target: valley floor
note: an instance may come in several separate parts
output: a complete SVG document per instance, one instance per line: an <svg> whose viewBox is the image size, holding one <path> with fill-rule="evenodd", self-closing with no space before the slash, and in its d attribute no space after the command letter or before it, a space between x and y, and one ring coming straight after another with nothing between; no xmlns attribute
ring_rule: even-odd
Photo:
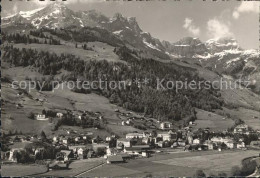
<svg viewBox="0 0 260 178"><path fill-rule="evenodd" d="M100 177L137 177L149 175L156 176L193 176L196 171L200 169L204 171L208 175L212 174L216 175L219 173L225 173L230 176L232 166L241 166L241 161L246 158L259 155L259 151L251 150L244 151L240 150L226 150L221 152L217 151L202 151L188 152L173 150L173 152L163 153L157 153L153 155L149 158L144 158L129 160L125 163L115 164L106 164L104 158L99 158L83 160L77 160L71 163L68 170L55 170L44 173L38 172L37 176L75 176L77 175L91 177L95 176ZM26 165L16 165L15 168L19 173L23 172L23 175L30 175L33 173L26 171ZM2 175L10 175L9 172L15 173L12 170L13 166L7 165L2 165Z"/></svg>

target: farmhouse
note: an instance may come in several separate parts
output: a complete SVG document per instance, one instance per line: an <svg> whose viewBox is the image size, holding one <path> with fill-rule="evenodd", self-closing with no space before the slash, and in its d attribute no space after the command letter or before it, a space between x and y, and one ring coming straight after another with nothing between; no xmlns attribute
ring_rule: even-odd
<svg viewBox="0 0 260 178"><path fill-rule="evenodd" d="M250 147L258 149L260 149L260 141L251 141L250 143Z"/></svg>
<svg viewBox="0 0 260 178"><path fill-rule="evenodd" d="M75 146L69 146L69 149L73 151L74 154L75 152L75 157L78 157L80 159L85 159L87 154L87 150L88 150L86 146L82 145L77 145Z"/></svg>
<svg viewBox="0 0 260 178"><path fill-rule="evenodd" d="M137 133L130 133L126 134L126 139L139 138L144 138L145 136L145 134Z"/></svg>
<svg viewBox="0 0 260 178"><path fill-rule="evenodd" d="M177 138L177 134L171 131L167 132L159 132L157 135L157 137L161 137L163 141L167 141L176 140Z"/></svg>
<svg viewBox="0 0 260 178"><path fill-rule="evenodd" d="M100 144L94 143L93 142L92 147L95 152L102 151L105 153L107 148L109 147L108 144L103 143L105 144Z"/></svg>
<svg viewBox="0 0 260 178"><path fill-rule="evenodd" d="M149 145L136 145L138 146L126 147L124 149L124 153L131 154L129 155L143 156L141 155L147 156L148 153L143 153L145 152L149 152L147 151L151 148L150 147Z"/></svg>
<svg viewBox="0 0 260 178"><path fill-rule="evenodd" d="M153 137L146 137L142 139L142 143L145 144L149 144L151 142L152 138Z"/></svg>
<svg viewBox="0 0 260 178"><path fill-rule="evenodd" d="M38 114L37 116L36 114L36 119L39 120L44 120L44 121L49 119L47 118L46 117L44 114Z"/></svg>
<svg viewBox="0 0 260 178"><path fill-rule="evenodd" d="M212 141L211 140L207 140L204 142L204 146L205 144L208 148L208 150L213 150L214 149L214 145Z"/></svg>
<svg viewBox="0 0 260 178"><path fill-rule="evenodd" d="M189 144L193 144L193 135L189 134L188 133L187 139Z"/></svg>
<svg viewBox="0 0 260 178"><path fill-rule="evenodd" d="M59 138L56 136L53 137L53 142L58 142Z"/></svg>
<svg viewBox="0 0 260 178"><path fill-rule="evenodd" d="M117 154L117 150L114 148L107 148L106 150L106 154L107 156L116 155Z"/></svg>
<svg viewBox="0 0 260 178"><path fill-rule="evenodd" d="M63 117L63 113L57 113L56 116L60 118L62 118Z"/></svg>
<svg viewBox="0 0 260 178"><path fill-rule="evenodd" d="M69 139L70 138L66 137L62 139L62 143L67 145L69 143Z"/></svg>
<svg viewBox="0 0 260 178"><path fill-rule="evenodd" d="M117 142L117 148L119 149L123 149L125 147L131 147L132 146L131 141L130 139L126 139L122 138L123 139L118 139Z"/></svg>
<svg viewBox="0 0 260 178"><path fill-rule="evenodd" d="M41 153L45 150L44 147L38 147L40 148L36 148L34 152L34 155L38 154L36 153Z"/></svg>
<svg viewBox="0 0 260 178"><path fill-rule="evenodd" d="M63 162L69 161L69 159L73 157L73 155L72 150L62 150L56 154L56 160L61 161L65 161Z"/></svg>
<svg viewBox="0 0 260 178"><path fill-rule="evenodd" d="M248 130L248 125L244 124L241 124L237 126L234 128L234 133L243 134L247 132Z"/></svg>
<svg viewBox="0 0 260 178"><path fill-rule="evenodd" d="M15 157L15 153L20 152L25 149L23 148L13 148L10 150L9 159L10 161L17 162L17 158Z"/></svg>
<svg viewBox="0 0 260 178"><path fill-rule="evenodd" d="M245 148L245 143L243 142L239 142L238 141L237 146L238 149Z"/></svg>
<svg viewBox="0 0 260 178"><path fill-rule="evenodd" d="M228 144L226 143L231 142L234 141L230 138L214 137L210 139L212 140L211 141L214 143L223 143Z"/></svg>
<svg viewBox="0 0 260 178"><path fill-rule="evenodd" d="M236 147L236 143L235 145L234 141L229 141L224 144L226 144L228 148L233 149Z"/></svg>
<svg viewBox="0 0 260 178"><path fill-rule="evenodd" d="M160 129L165 130L173 129L172 128L172 123L168 122L161 122L160 125Z"/></svg>
<svg viewBox="0 0 260 178"><path fill-rule="evenodd" d="M164 145L163 141L159 141L158 143L157 141L157 146L161 148L165 147L164 146Z"/></svg>
<svg viewBox="0 0 260 178"><path fill-rule="evenodd" d="M200 139L197 138L193 140L193 144L200 144L201 143Z"/></svg>

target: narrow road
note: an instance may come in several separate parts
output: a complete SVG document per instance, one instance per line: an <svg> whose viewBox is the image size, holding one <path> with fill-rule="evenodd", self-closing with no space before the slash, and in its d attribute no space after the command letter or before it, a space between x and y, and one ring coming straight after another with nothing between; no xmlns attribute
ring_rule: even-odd
<svg viewBox="0 0 260 178"><path fill-rule="evenodd" d="M105 162L101 163L101 164L94 167L85 171L74 176L75 177L79 177L84 174L98 168L104 165L105 164L107 163Z"/></svg>

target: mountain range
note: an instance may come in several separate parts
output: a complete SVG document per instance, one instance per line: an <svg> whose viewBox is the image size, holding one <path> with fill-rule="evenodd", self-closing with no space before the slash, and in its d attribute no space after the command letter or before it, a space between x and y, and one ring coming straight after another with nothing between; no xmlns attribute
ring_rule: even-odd
<svg viewBox="0 0 260 178"><path fill-rule="evenodd" d="M2 18L2 28L13 26L25 25L31 29L49 28L52 29L65 29L71 27L78 28L78 29L87 27L98 28L109 31L108 32L112 35L133 47L139 50L148 51L151 55L160 59L180 59L188 61L196 62L204 67L221 74L226 74L236 78L245 78L256 81L259 80L259 68L260 64L259 59L259 50L254 49L250 50L243 50L234 38L229 38L211 39L205 42L203 42L197 38L189 37L183 38L176 42L162 41L153 37L150 33L142 31L135 17L126 18L121 14L117 13L112 17L110 18L94 10L75 12L71 10L61 3L54 3L42 8L30 11L21 11L11 16Z"/></svg>

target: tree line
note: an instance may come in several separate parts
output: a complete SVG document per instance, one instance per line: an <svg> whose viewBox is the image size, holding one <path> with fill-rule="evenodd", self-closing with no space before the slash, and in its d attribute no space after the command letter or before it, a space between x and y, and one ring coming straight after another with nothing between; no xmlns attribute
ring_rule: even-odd
<svg viewBox="0 0 260 178"><path fill-rule="evenodd" d="M189 89L185 89L178 92L174 90L159 90L155 87L157 86L156 78L174 81L201 81L195 70L185 68L174 65L176 64L163 63L150 59L143 58L142 60L135 59L127 60L131 62L127 64L119 62L98 61L94 60L84 61L74 55L68 54L63 54L59 55L45 51L39 51L32 49L19 49L12 46L5 46L3 52L3 60L8 62L16 66L32 66L38 69L39 72L45 75L56 75L61 68L70 72L68 75L64 75L60 77L61 81L75 80L96 81L100 79L104 81L132 81L135 79L142 79L149 78L149 83L140 87L138 84L133 82L123 90L117 89L112 89L108 88L103 90L95 90L105 97L109 98L110 102L134 111L146 113L145 114L163 120L171 120L169 121L180 120L187 116L191 116L195 117L194 107L200 108L211 112L214 109L221 109L223 102L219 93L219 92L214 89L206 89L202 88L193 90Z"/></svg>

